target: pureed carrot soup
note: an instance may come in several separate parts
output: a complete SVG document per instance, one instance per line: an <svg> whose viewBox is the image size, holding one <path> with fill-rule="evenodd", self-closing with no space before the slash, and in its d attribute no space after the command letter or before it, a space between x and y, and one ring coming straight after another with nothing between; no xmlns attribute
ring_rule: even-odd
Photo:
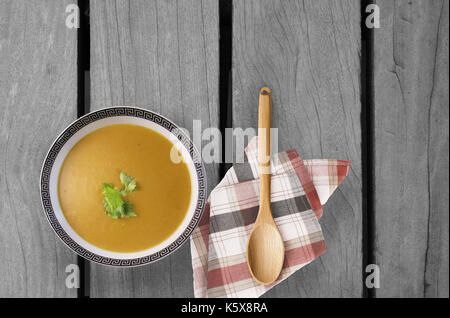
<svg viewBox="0 0 450 318"><path fill-rule="evenodd" d="M134 252L146 249L156 245L168 238L181 224L189 208L191 193L191 182L187 165L183 162L175 163L171 161L170 152L173 145L170 141L160 134L144 127L127 124L117 124L98 129L82 138L69 152L61 168L58 184L59 201L64 214L69 224L83 239L100 248L116 252Z"/></svg>

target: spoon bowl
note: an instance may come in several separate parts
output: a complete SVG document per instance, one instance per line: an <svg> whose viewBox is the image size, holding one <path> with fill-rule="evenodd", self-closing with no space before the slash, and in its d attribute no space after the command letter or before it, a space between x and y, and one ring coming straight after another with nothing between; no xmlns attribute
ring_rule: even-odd
<svg viewBox="0 0 450 318"><path fill-rule="evenodd" d="M284 257L284 244L281 236L277 228L268 224L261 224L253 229L248 243L247 256L250 271L252 275L260 284L267 285L275 281L278 277L283 265Z"/></svg>

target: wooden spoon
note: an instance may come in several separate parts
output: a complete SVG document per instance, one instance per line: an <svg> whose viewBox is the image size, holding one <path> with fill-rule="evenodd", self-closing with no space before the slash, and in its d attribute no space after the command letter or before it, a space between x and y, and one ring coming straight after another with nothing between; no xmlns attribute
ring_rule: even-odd
<svg viewBox="0 0 450 318"><path fill-rule="evenodd" d="M261 284L267 285L273 283L278 277L282 268L284 260L284 244L281 236L273 218L270 205L270 139L271 117L272 108L271 101L271 92L269 88L263 87L260 92L259 101L258 138L258 156L260 176L260 204L257 218L247 244L247 252L246 254L248 266L253 278Z"/></svg>

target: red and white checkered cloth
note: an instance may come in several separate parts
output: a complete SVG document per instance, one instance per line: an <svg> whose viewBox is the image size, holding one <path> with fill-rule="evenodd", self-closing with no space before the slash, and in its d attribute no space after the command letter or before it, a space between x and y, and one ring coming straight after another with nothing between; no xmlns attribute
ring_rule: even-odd
<svg viewBox="0 0 450 318"><path fill-rule="evenodd" d="M322 206L346 176L350 167L350 161L322 159L302 161L295 149L282 152L273 156L271 164L271 204L272 212L285 244L285 260L280 276L272 285L264 286L259 284L251 277L246 260L246 249L248 238L256 218L259 206L259 189L257 153L257 138L253 138L246 149L247 162L234 165L212 192L205 207L200 223L191 236L191 249L195 297L258 297L302 267L309 263L325 252L326 248L321 228L318 221L322 215Z"/></svg>

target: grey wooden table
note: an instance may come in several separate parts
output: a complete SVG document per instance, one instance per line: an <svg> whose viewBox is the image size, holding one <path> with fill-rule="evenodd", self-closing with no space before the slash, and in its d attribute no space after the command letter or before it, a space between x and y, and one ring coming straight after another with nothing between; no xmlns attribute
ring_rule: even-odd
<svg viewBox="0 0 450 318"><path fill-rule="evenodd" d="M273 126L279 128L279 149L296 148L303 158L337 158L353 161L350 174L325 206L321 224L328 248L328 252L267 293L265 297L449 297L449 291L449 35L449 1L400 1L376 0L380 10L380 29L367 30L365 26L365 7L370 1L345 0L292 0L220 0L163 1L155 0L104 0L78 1L83 16L80 30L66 27L66 7L76 0L0 0L0 237L0 297L193 297L189 243L177 252L157 263L134 269L109 268L82 261L59 241L48 225L41 207L38 184L41 164L52 141L66 125L87 111L115 105L133 105L148 108L170 118L177 124L190 130L194 119L201 119L203 127L257 127L257 93L264 84L273 89ZM65 288L66 265L79 263L84 268L83 291ZM375 263L380 267L380 288L368 290L364 282L366 264ZM224 164L208 164L209 191L224 173Z"/></svg>

